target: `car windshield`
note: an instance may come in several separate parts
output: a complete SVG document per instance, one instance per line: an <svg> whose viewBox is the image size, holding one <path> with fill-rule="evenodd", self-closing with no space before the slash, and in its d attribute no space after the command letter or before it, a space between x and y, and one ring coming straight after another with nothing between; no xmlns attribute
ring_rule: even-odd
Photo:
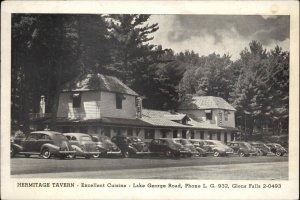
<svg viewBox="0 0 300 200"><path fill-rule="evenodd" d="M91 137L87 136L82 136L81 139L83 141L92 141Z"/></svg>
<svg viewBox="0 0 300 200"><path fill-rule="evenodd" d="M58 140L67 140L67 139L64 135L60 134L54 134L53 137L53 139Z"/></svg>
<svg viewBox="0 0 300 200"><path fill-rule="evenodd" d="M275 147L280 148L284 148L279 144L275 144Z"/></svg>
<svg viewBox="0 0 300 200"><path fill-rule="evenodd" d="M136 142L140 142L143 141L139 138L134 137L133 136L132 141Z"/></svg>
<svg viewBox="0 0 300 200"><path fill-rule="evenodd" d="M196 141L192 141L191 143L196 145L200 145L200 142Z"/></svg>
<svg viewBox="0 0 300 200"><path fill-rule="evenodd" d="M100 137L99 140L102 142L109 141L111 140L107 137Z"/></svg>
<svg viewBox="0 0 300 200"><path fill-rule="evenodd" d="M181 139L181 144L185 145L190 144L191 144L191 142L187 140L183 139L182 141Z"/></svg>
<svg viewBox="0 0 300 200"><path fill-rule="evenodd" d="M98 138L96 137L92 137L92 141L95 142L99 142Z"/></svg>
<svg viewBox="0 0 300 200"><path fill-rule="evenodd" d="M245 147L249 149L251 149L251 145L248 143L241 143L241 146Z"/></svg>
<svg viewBox="0 0 300 200"><path fill-rule="evenodd" d="M227 146L225 144L220 141L211 141L211 144L209 145L223 146ZM207 143L209 143L208 141Z"/></svg>
<svg viewBox="0 0 300 200"><path fill-rule="evenodd" d="M214 143L210 141L206 141L206 143L205 141L206 145L216 145Z"/></svg>
<svg viewBox="0 0 300 200"><path fill-rule="evenodd" d="M180 144L181 144L180 140L173 140L175 143Z"/></svg>

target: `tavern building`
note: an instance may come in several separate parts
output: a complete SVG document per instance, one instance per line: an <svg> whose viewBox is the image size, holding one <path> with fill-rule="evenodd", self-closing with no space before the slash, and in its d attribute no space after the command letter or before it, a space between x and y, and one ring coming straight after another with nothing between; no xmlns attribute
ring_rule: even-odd
<svg viewBox="0 0 300 200"><path fill-rule="evenodd" d="M182 103L178 108L178 112L174 112L144 109L142 106L142 100L139 95L115 77L100 74L94 75L89 74L78 78L66 84L63 88L59 96L59 104L56 119L56 129L61 132L80 132L95 135L112 137L116 135L138 136L146 142L150 142L153 138L175 138L180 137L194 139L209 139L220 140L224 142L235 140L235 136L238 130L235 127L235 109L223 99L219 97L206 96L202 97L194 97ZM42 112L32 120L34 126L39 129L50 123L50 119L45 118L48 115ZM44 99L40 101L44 104Z"/></svg>

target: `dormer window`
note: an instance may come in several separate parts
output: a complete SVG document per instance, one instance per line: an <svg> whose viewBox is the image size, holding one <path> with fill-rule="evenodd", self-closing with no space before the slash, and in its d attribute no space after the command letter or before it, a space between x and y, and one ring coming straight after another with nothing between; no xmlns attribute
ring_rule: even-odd
<svg viewBox="0 0 300 200"><path fill-rule="evenodd" d="M206 118L206 120L212 120L212 110L205 110Z"/></svg>
<svg viewBox="0 0 300 200"><path fill-rule="evenodd" d="M116 109L122 109L122 101L126 99L125 98L122 94L116 94Z"/></svg>
<svg viewBox="0 0 300 200"><path fill-rule="evenodd" d="M225 121L228 121L228 114L230 114L230 112L229 111L225 111L224 113L224 117Z"/></svg>
<svg viewBox="0 0 300 200"><path fill-rule="evenodd" d="M73 93L72 97L73 101L73 108L80 108L81 106L81 93Z"/></svg>

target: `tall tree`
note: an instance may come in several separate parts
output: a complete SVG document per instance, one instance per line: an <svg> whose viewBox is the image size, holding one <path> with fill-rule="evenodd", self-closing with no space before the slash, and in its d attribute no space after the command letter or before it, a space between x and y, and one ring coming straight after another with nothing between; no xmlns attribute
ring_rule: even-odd
<svg viewBox="0 0 300 200"><path fill-rule="evenodd" d="M37 34L36 23L37 25L37 17L30 15L17 15L13 14L12 17L12 71L11 82L12 90L11 94L12 126L19 124L24 124L25 131L29 129L30 96L28 95L30 92L30 84L32 80L30 68L33 67L32 62L33 57L32 54Z"/></svg>
<svg viewBox="0 0 300 200"><path fill-rule="evenodd" d="M152 63L153 55L153 49L156 47L148 42L154 38L149 35L158 30L158 23L150 25L147 23L150 15L126 14L127 15L120 14L122 15L111 15L107 16L109 24L110 37L113 43L112 58L113 58L114 68L117 76L123 80L127 84L131 86L133 85L132 81L138 72L146 70L140 68L144 67L146 68Z"/></svg>
<svg viewBox="0 0 300 200"><path fill-rule="evenodd" d="M266 77L267 72L266 70L268 66L268 56L266 51L258 41L252 41L249 45L250 50L246 49L241 52L241 59L237 61L237 65L240 65L241 72L232 92L231 96L233 100L233 103L237 110L237 115L244 119L245 125L244 129L252 135L253 129L257 123L264 115L263 111L265 102L265 97L267 76Z"/></svg>
<svg viewBox="0 0 300 200"><path fill-rule="evenodd" d="M13 32L12 55L12 88L13 86L12 98L13 122L17 119L22 119L28 128L28 114L31 112L38 112L40 96L45 94L46 100L46 111L53 113L53 125L55 124L56 114L58 103L58 96L62 86L75 77L85 73L94 73L103 72L104 65L110 62L109 45L109 41L106 37L107 29L105 22L101 16L97 15L37 15L32 14L28 15L14 15L12 21ZM16 117L19 111L25 116Z"/></svg>
<svg viewBox="0 0 300 200"><path fill-rule="evenodd" d="M195 62L190 62L186 65L188 66L180 85L180 88L183 96L190 94L204 95L209 96L218 96L227 99L229 98L229 94L231 91L230 84L233 79L231 72L231 67L232 61L230 60L230 56L226 55L221 56L214 53L207 56L203 56L197 59L191 59ZM181 58L181 60L186 60L184 59ZM182 57L181 55L178 56Z"/></svg>

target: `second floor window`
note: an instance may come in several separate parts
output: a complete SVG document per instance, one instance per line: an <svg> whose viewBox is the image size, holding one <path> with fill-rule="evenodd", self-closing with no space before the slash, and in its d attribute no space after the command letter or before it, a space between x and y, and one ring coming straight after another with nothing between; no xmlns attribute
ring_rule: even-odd
<svg viewBox="0 0 300 200"><path fill-rule="evenodd" d="M122 109L122 101L126 98L121 94L116 94L116 109Z"/></svg>
<svg viewBox="0 0 300 200"><path fill-rule="evenodd" d="M73 99L73 108L80 108L81 106L81 93L74 93L72 97Z"/></svg>
<svg viewBox="0 0 300 200"><path fill-rule="evenodd" d="M229 111L225 111L224 113L224 117L225 121L228 121L228 117Z"/></svg>
<svg viewBox="0 0 300 200"><path fill-rule="evenodd" d="M206 118L206 120L212 120L212 110L205 110Z"/></svg>

